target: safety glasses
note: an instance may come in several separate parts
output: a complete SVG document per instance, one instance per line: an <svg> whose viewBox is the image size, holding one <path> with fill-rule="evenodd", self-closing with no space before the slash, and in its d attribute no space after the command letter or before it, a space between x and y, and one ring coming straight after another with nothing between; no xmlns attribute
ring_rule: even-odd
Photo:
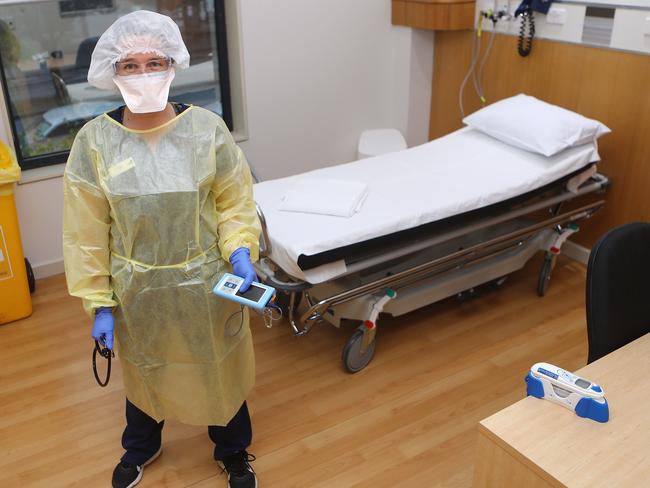
<svg viewBox="0 0 650 488"><path fill-rule="evenodd" d="M173 60L169 58L164 58L159 58L151 59L144 63L138 63L131 61L126 61L116 62L114 65L114 70L117 76L127 76L145 73L153 73L164 72L170 69L173 64Z"/></svg>

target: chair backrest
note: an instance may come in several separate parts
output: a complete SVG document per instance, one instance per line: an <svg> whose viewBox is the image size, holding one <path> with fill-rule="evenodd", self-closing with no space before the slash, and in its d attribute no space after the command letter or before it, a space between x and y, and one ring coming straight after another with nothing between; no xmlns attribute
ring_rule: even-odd
<svg viewBox="0 0 650 488"><path fill-rule="evenodd" d="M81 42L77 50L75 66L80 69L86 69L90 67L91 57L99 38L97 37L91 37L93 38L88 38Z"/></svg>
<svg viewBox="0 0 650 488"><path fill-rule="evenodd" d="M603 236L592 249L589 259L587 274L586 301L589 350L588 361L590 363L632 341L650 332L650 223L637 222L623 225L613 229Z"/></svg>

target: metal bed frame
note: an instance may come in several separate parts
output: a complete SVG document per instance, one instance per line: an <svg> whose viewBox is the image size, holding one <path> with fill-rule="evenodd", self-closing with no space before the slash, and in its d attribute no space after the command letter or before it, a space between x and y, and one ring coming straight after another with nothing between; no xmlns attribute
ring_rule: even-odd
<svg viewBox="0 0 650 488"><path fill-rule="evenodd" d="M279 291L276 301L287 318L295 336L304 336L318 322L325 321L339 327L343 318L362 322L343 347L343 363L346 370L352 373L362 370L373 357L375 348L376 320L380 312L397 316L454 295L461 299L475 294L478 286L489 283L500 286L509 274L521 268L541 249L546 253L539 276L537 290L540 296L545 295L555 262L567 237L578 230L577 223L590 217L604 205L604 200L599 199L570 210L562 209L572 200L593 193L603 193L609 185L608 178L595 172L594 166L550 188L542 194L527 199L505 212L493 212L465 219L462 213L442 229L427 233L399 246L391 246L383 252L371 252L357 260L346 261L347 273L324 283L313 284L291 277L270 259L271 246L264 214L258 204L257 211L262 227L260 260L255 266L260 277ZM540 218L540 213L547 209L549 215Z"/></svg>

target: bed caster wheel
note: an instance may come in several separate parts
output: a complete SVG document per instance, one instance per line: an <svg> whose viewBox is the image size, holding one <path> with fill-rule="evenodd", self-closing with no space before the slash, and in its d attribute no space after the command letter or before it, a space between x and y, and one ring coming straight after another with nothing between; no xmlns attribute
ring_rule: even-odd
<svg viewBox="0 0 650 488"><path fill-rule="evenodd" d="M28 283L30 293L34 293L36 285L35 276L31 265L28 259L26 257L25 259L25 264Z"/></svg>
<svg viewBox="0 0 650 488"><path fill-rule="evenodd" d="M544 297L548 288L551 278L551 274L553 269L556 256L546 251L545 255L544 262L540 271L538 279L537 292L538 296Z"/></svg>
<svg viewBox="0 0 650 488"><path fill-rule="evenodd" d="M342 359L345 370L350 373L355 373L360 371L368 365L374 356L376 343L374 338L363 353L362 350L364 331L364 326L362 325L355 331L347 342L343 349L342 355Z"/></svg>

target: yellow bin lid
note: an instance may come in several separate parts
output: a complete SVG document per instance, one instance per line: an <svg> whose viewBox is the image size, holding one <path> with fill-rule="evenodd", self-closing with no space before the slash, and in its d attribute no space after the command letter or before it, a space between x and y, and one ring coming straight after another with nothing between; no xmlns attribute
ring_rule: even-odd
<svg viewBox="0 0 650 488"><path fill-rule="evenodd" d="M0 192L4 193L12 191L14 183L20 180L21 171L13 152L7 145L0 141Z"/></svg>

